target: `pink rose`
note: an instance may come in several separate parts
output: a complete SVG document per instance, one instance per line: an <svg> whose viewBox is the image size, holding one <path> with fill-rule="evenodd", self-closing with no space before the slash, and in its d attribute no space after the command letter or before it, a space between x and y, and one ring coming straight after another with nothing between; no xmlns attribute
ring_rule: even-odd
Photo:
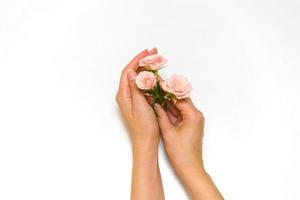
<svg viewBox="0 0 300 200"><path fill-rule="evenodd" d="M182 99L190 97L190 92L191 94L192 87L189 81L184 77L180 75L176 75L171 76L171 78L164 81L160 82L160 84L163 90L169 93L171 93L175 95L177 99Z"/></svg>
<svg viewBox="0 0 300 200"><path fill-rule="evenodd" d="M167 61L164 57L160 55L154 54L155 55L150 55L145 57L140 60L139 61L139 66L144 67L145 67L150 70L158 70L165 66L165 65L167 62Z"/></svg>
<svg viewBox="0 0 300 200"><path fill-rule="evenodd" d="M135 80L137 87L143 90L149 90L151 89L156 85L157 81L156 77L155 77L154 73L147 71L143 71L141 72L136 76Z"/></svg>

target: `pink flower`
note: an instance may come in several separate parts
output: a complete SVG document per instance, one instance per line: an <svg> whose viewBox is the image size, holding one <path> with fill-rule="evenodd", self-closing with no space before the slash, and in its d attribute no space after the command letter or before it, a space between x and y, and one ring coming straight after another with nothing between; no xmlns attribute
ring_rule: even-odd
<svg viewBox="0 0 300 200"><path fill-rule="evenodd" d="M160 84L163 90L167 92L175 95L177 99L182 99L190 97L190 92L191 94L192 87L189 81L184 77L180 75L176 75L171 76L171 78L166 80L167 81L161 81Z"/></svg>
<svg viewBox="0 0 300 200"><path fill-rule="evenodd" d="M136 76L135 80L137 87L143 90L149 90L153 88L156 84L157 80L155 75L154 74L154 73L147 71L143 71L141 72Z"/></svg>
<svg viewBox="0 0 300 200"><path fill-rule="evenodd" d="M139 61L139 66L144 67L147 69L152 70L158 70L165 66L165 65L167 62L167 61L164 57L160 55L154 54L155 55L150 55L145 57L140 60Z"/></svg>

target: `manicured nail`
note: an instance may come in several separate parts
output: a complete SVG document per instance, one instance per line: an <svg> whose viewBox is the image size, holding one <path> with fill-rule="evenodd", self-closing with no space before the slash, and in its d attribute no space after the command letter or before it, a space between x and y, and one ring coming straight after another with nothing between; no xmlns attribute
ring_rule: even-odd
<svg viewBox="0 0 300 200"><path fill-rule="evenodd" d="M128 79L130 80L134 80L136 76L136 72L135 72L131 69L129 69L127 73Z"/></svg>

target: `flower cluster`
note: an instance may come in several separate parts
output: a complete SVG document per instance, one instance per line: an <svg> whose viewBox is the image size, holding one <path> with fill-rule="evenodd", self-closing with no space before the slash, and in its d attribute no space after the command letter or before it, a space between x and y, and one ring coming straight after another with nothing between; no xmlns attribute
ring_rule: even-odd
<svg viewBox="0 0 300 200"><path fill-rule="evenodd" d="M141 67L140 73L136 76L135 81L138 88L144 91L145 93L153 98L152 105L158 103L165 108L167 107L167 101L172 101L170 102L176 103L177 99L182 99L190 97L190 92L191 94L192 87L189 81L185 77L176 74L172 76L168 79L164 80L158 75L158 70L166 66L167 60L163 56L155 54L156 55L150 55L143 58L139 61L139 67Z"/></svg>

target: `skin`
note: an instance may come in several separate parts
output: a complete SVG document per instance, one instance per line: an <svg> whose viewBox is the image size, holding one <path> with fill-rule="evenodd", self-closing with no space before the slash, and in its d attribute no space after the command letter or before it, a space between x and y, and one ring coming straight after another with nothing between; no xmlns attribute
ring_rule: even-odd
<svg viewBox="0 0 300 200"><path fill-rule="evenodd" d="M158 149L160 137L160 131L155 114L152 108L148 103L142 92L136 87L134 80L138 66L138 61L142 58L150 54L157 53L156 49L149 51L145 50L138 54L125 68L122 73L118 92L116 98L118 104L124 121L128 129L132 144L133 159L132 172L131 199L134 200L154 200L152 199L160 200L164 199L163 188L159 169L158 158Z"/></svg>
<svg viewBox="0 0 300 200"><path fill-rule="evenodd" d="M149 104L149 100L144 95L135 85L134 79L138 70L138 61L145 56L157 53L155 48L150 51L144 50L135 57L125 68L122 73L118 92L116 98L118 104L124 121L128 129L132 144L133 160L132 174L131 197L132 200L159 200L164 199L163 188L159 169L158 158L158 148L161 135L167 155L173 168L186 190L191 199L200 200L218 200L223 198L204 168L202 158L202 146L204 123L204 118L201 112L195 107L190 99L178 100L175 105L169 103L166 111L159 105L155 103L155 109L159 116L158 118Z"/></svg>
<svg viewBox="0 0 300 200"><path fill-rule="evenodd" d="M202 147L204 124L204 116L193 104L190 98L177 101L176 104L168 104L168 110L166 111L158 104L154 105L159 116L158 120L164 142L164 146L168 157L175 172L185 188L190 198L194 200L219 200L223 199L221 194L204 168L202 157Z"/></svg>

